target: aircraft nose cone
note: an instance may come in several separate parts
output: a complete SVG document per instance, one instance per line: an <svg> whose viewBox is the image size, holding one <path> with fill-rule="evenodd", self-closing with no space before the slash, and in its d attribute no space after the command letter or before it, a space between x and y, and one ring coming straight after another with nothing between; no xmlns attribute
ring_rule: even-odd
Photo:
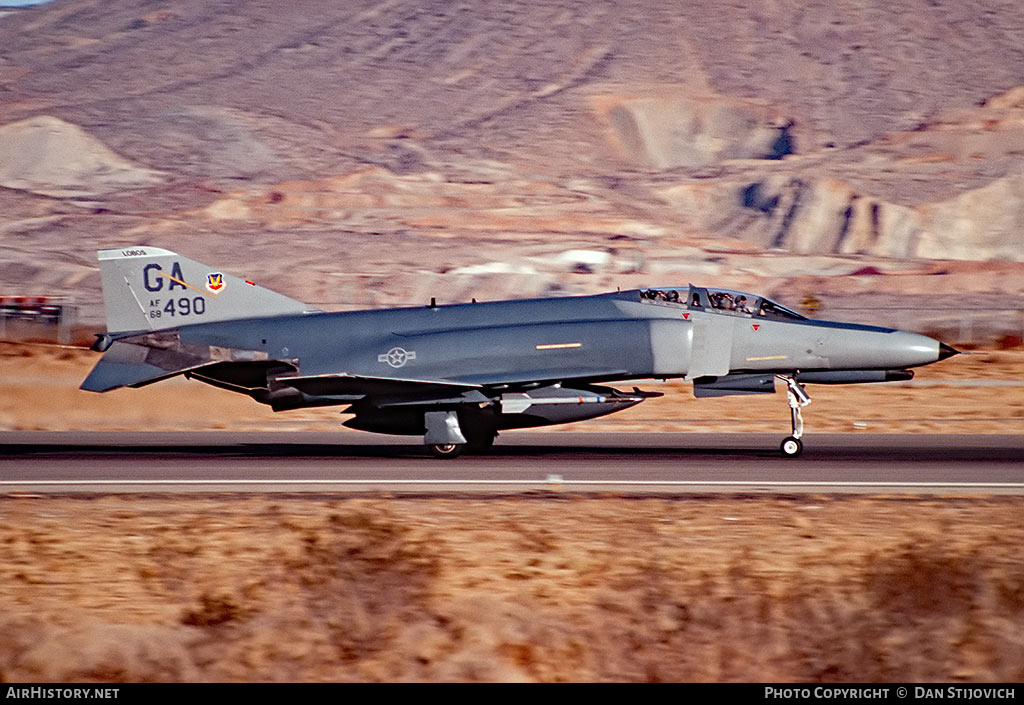
<svg viewBox="0 0 1024 705"><path fill-rule="evenodd" d="M959 354L961 352L952 347L943 343L940 343L939 348L938 360L940 361Z"/></svg>
<svg viewBox="0 0 1024 705"><path fill-rule="evenodd" d="M882 366L907 368L931 364L954 355L959 352L935 339L916 333L898 330L892 332L880 341L876 341L875 363Z"/></svg>

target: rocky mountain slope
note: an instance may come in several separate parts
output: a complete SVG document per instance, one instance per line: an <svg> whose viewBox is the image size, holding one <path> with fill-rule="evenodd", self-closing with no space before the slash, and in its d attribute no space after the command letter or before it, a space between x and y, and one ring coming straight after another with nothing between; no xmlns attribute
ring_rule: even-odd
<svg viewBox="0 0 1024 705"><path fill-rule="evenodd" d="M987 336L1021 336L1024 301L1024 25L1015 2L914 0L895 6L876 0L811 3L796 0L718 5L641 2L308 2L284 12L276 2L60 1L0 17L0 281L6 291L73 294L86 306L85 319L99 315L94 250L103 245L146 243L169 247L329 308L571 292L685 281L756 289L795 305L808 298L871 319L858 297L914 303L890 323L933 329L945 310L967 299Z"/></svg>

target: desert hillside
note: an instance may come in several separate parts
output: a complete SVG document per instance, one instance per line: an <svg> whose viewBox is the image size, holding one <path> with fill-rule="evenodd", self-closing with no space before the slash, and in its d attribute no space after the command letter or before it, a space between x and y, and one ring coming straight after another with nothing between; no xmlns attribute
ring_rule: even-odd
<svg viewBox="0 0 1024 705"><path fill-rule="evenodd" d="M1021 335L1024 202L1024 30L1017 3L1007 0L809 3L793 0L723 4L634 2L308 2L283 12L277 3L62 0L0 17L0 282L9 293L73 294L87 322L101 319L94 251L104 245L150 243L247 275L304 300L335 308L582 292L686 281L758 290L795 306L814 299L830 314L947 333L970 317L970 335L990 342ZM971 308L951 325L945 310Z"/></svg>

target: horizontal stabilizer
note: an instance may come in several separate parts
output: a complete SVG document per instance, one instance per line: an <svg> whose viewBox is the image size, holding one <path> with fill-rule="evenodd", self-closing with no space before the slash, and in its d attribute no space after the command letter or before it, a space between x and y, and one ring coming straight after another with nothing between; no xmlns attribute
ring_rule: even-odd
<svg viewBox="0 0 1024 705"><path fill-rule="evenodd" d="M159 360L159 353L169 353L123 342L114 342L96 365L79 388L88 391L103 392L122 387L139 387L215 363L211 361L180 354L173 362L166 354Z"/></svg>
<svg viewBox="0 0 1024 705"><path fill-rule="evenodd" d="M179 331L161 331L108 338L103 344L104 354L80 388L87 391L103 392L122 387L138 387L178 375L204 369L203 375L225 386L248 386L265 387L269 373L294 372L298 368L293 360L270 360L264 351L182 342Z"/></svg>

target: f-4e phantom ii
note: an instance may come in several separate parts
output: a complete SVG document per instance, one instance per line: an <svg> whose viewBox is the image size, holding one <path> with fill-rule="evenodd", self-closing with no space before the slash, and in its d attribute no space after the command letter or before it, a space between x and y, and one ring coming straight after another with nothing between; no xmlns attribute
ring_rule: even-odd
<svg viewBox="0 0 1024 705"><path fill-rule="evenodd" d="M774 393L776 379L786 384L793 431L780 445L784 456L798 456L803 449L801 407L810 402L805 384L852 384L910 379L913 368L948 358L958 351L927 336L882 327L812 320L758 295L692 286L630 290L598 295L329 313L163 249L140 246L98 252L108 332L99 334L92 349L105 353L80 387L100 393L122 387L140 387L179 375L249 396L277 411L340 404L352 416L344 425L365 431L423 436L425 445L439 458L490 447L498 431L580 421L624 410L660 393L620 390L604 385L629 380L681 378L692 381L695 397Z"/></svg>

